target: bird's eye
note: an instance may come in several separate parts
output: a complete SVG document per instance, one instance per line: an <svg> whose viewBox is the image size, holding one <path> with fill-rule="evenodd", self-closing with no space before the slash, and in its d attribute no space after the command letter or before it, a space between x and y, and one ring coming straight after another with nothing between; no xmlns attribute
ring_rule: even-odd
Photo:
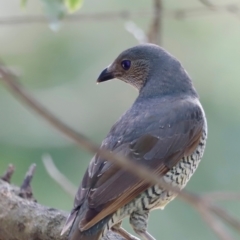
<svg viewBox="0 0 240 240"><path fill-rule="evenodd" d="M129 70L131 66L131 61L127 60L123 60L121 63L122 68L125 70Z"/></svg>

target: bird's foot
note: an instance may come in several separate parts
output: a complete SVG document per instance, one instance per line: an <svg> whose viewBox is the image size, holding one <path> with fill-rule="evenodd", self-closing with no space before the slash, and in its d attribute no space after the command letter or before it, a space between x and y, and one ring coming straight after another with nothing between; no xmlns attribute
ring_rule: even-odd
<svg viewBox="0 0 240 240"><path fill-rule="evenodd" d="M130 224L132 225L133 229L136 233L138 235L143 239L146 240L157 240L147 232L147 226L149 211L144 211L146 212L133 212L130 216Z"/></svg>

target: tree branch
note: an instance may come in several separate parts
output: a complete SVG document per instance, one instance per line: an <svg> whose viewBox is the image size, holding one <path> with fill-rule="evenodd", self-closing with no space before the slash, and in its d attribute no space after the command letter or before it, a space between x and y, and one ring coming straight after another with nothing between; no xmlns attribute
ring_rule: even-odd
<svg viewBox="0 0 240 240"><path fill-rule="evenodd" d="M17 240L36 239L47 240L51 239L55 240L62 240L66 237L60 237L60 233L64 223L66 219L67 213L62 212L55 209L45 207L35 202L24 199L18 196L20 193L20 188L12 186L5 182L0 179L0 240Z"/></svg>
<svg viewBox="0 0 240 240"><path fill-rule="evenodd" d="M43 206L35 202L24 199L18 196L20 194L20 190L17 186L10 185L6 182L0 179L0 240L18 240L35 239L42 240L66 240L66 236L60 236L61 231L66 220L67 213L56 209ZM111 231L109 231L107 235L103 240L125 240L120 236Z"/></svg>
<svg viewBox="0 0 240 240"><path fill-rule="evenodd" d="M154 0L154 5L153 7L154 11L153 18L152 22L150 26L150 30L148 34L148 41L151 43L160 44L161 35L162 31L162 15L163 11L162 6L162 0Z"/></svg>
<svg viewBox="0 0 240 240"><path fill-rule="evenodd" d="M165 17L179 19L183 19L195 17L211 15L214 13L226 13L235 14L239 16L239 2L235 3L231 3L223 5L219 5L207 6L206 5L201 7L185 8L173 10L166 10L162 11L162 15ZM64 21L67 22L78 22L76 23L87 21L97 21L95 22L104 21L125 20L130 20L134 18L151 17L154 13L151 11L141 11L131 12L127 10L122 10L124 11L112 12L92 13L88 13L84 14L84 13L65 16ZM31 16L9 16L0 18L0 25L15 25L36 24L45 24L50 21L43 15L33 15Z"/></svg>

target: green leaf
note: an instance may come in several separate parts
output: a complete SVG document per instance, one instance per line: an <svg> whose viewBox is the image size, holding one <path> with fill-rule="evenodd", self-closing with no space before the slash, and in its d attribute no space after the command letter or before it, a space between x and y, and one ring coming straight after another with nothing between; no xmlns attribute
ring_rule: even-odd
<svg viewBox="0 0 240 240"><path fill-rule="evenodd" d="M21 3L20 4L23 9L25 7L28 0L21 0Z"/></svg>
<svg viewBox="0 0 240 240"><path fill-rule="evenodd" d="M64 0L39 0L43 3L44 11L47 17L51 23L55 23L62 19L65 15L66 15L67 11L66 7L64 3Z"/></svg>
<svg viewBox="0 0 240 240"><path fill-rule="evenodd" d="M84 0L65 0L65 4L69 11L70 13L71 11L71 13L76 11L81 8L83 1Z"/></svg>
<svg viewBox="0 0 240 240"><path fill-rule="evenodd" d="M61 21L67 13L67 9L65 5L64 0L40 0L40 1L43 5L43 9L46 16L49 21L49 27L54 31L58 31L60 28Z"/></svg>

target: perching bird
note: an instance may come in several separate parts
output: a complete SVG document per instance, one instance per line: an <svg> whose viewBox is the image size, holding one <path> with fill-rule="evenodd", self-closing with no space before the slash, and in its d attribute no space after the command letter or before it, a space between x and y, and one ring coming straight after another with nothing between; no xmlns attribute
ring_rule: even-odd
<svg viewBox="0 0 240 240"><path fill-rule="evenodd" d="M103 82L115 78L119 79L134 86L139 91L139 95L129 110L114 124L109 133L102 143L101 147L114 153L123 155L132 161L145 166L168 183L181 189L185 186L195 171L204 153L207 135L207 125L205 115L197 94L191 80L179 61L159 46L151 44L143 44L123 51L112 64L102 71L97 82ZM129 215L130 223L134 230L143 240L155 240L147 231L147 224L149 211L157 208L162 209L172 200L176 197L176 194L157 185L152 186L146 183L141 179L107 161L96 154L91 161L76 195L73 209L62 232L70 228L69 240L100 240L109 229L119 233L127 239L137 239L121 228L121 221Z"/></svg>

